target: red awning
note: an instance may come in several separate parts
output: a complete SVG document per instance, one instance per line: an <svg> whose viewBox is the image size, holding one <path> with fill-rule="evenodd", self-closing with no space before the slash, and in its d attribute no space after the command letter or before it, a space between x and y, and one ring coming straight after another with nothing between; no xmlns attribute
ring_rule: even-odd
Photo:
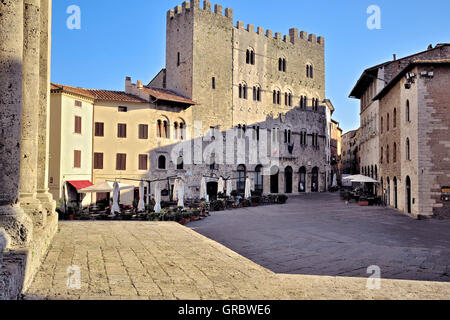
<svg viewBox="0 0 450 320"><path fill-rule="evenodd" d="M94 184L87 180L84 180L80 181L66 181L70 184L77 190L83 189L88 187L93 186L93 185Z"/></svg>

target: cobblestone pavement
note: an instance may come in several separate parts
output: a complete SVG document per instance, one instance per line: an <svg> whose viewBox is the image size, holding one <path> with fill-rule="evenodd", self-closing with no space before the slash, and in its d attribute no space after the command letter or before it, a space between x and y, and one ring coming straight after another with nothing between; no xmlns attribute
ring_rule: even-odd
<svg viewBox="0 0 450 320"><path fill-rule="evenodd" d="M367 277L367 266L378 265L381 269L382 278L395 279L437 281L450 282L450 220L415 220L389 208L381 207L361 207L353 202L348 206L340 200L338 194L311 194L291 198L286 205L250 208L239 210L213 213L212 217L204 221L188 224L192 229L218 242L266 268L278 273L357 277Z"/></svg>
<svg viewBox="0 0 450 320"><path fill-rule="evenodd" d="M46 258L31 287L25 292L24 299L156 299L185 299L189 300L206 299L338 299L450 299L450 283L382 280L381 290L366 290L367 279L276 274L256 264L221 245L187 228L175 223L129 222L63 222ZM81 288L69 290L67 286L69 266L79 266L81 273Z"/></svg>

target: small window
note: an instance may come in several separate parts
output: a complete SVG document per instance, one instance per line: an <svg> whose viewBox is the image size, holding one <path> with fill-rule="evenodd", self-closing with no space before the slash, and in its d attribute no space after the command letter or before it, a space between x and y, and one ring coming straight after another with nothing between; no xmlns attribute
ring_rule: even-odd
<svg viewBox="0 0 450 320"><path fill-rule="evenodd" d="M148 125L144 124L140 124L139 127L139 139L148 139Z"/></svg>
<svg viewBox="0 0 450 320"><path fill-rule="evenodd" d="M179 51L177 54L177 66L180 66L181 62L181 56Z"/></svg>
<svg viewBox="0 0 450 320"><path fill-rule="evenodd" d="M119 171L125 171L126 169L126 161L127 155L125 154L121 154L121 153L116 155L116 170Z"/></svg>
<svg viewBox="0 0 450 320"><path fill-rule="evenodd" d="M277 92L275 89L273 92L273 104L276 104L277 102Z"/></svg>
<svg viewBox="0 0 450 320"><path fill-rule="evenodd" d="M127 136L127 125L125 124L118 124L118 138L126 138Z"/></svg>
<svg viewBox="0 0 450 320"><path fill-rule="evenodd" d="M75 106L78 107L82 107L82 102L77 100L75 100Z"/></svg>
<svg viewBox="0 0 450 320"><path fill-rule="evenodd" d="M257 89L257 101L261 102L262 101L261 96L261 89L259 86Z"/></svg>
<svg viewBox="0 0 450 320"><path fill-rule="evenodd" d="M162 170L166 170L166 157L162 155L160 157L159 155L158 162L158 169Z"/></svg>
<svg viewBox="0 0 450 320"><path fill-rule="evenodd" d="M79 150L74 150L74 168L81 168L81 151Z"/></svg>
<svg viewBox="0 0 450 320"><path fill-rule="evenodd" d="M212 89L216 89L216 81L215 77L212 77Z"/></svg>
<svg viewBox="0 0 450 320"><path fill-rule="evenodd" d="M177 170L183 170L184 168L184 161L182 156L179 156L177 160Z"/></svg>
<svg viewBox="0 0 450 320"><path fill-rule="evenodd" d="M243 98L247 100L248 98L248 88L246 84L244 84L243 87Z"/></svg>
<svg viewBox="0 0 450 320"><path fill-rule="evenodd" d="M396 163L397 161L397 147L396 143L394 143L393 150L393 162Z"/></svg>
<svg viewBox="0 0 450 320"><path fill-rule="evenodd" d="M278 91L277 94L277 104L280 105L281 105L281 91Z"/></svg>
<svg viewBox="0 0 450 320"><path fill-rule="evenodd" d="M128 107L123 106L119 106L118 108L118 112L121 112L126 113L128 111Z"/></svg>
<svg viewBox="0 0 450 320"><path fill-rule="evenodd" d="M251 55L250 57L251 59L250 58L251 65L255 65L255 52L253 51L251 51Z"/></svg>
<svg viewBox="0 0 450 320"><path fill-rule="evenodd" d="M406 122L410 122L410 103L408 99L406 102Z"/></svg>
<svg viewBox="0 0 450 320"><path fill-rule="evenodd" d="M160 138L162 137L162 122L161 120L157 120L156 129L156 135L159 139Z"/></svg>
<svg viewBox="0 0 450 320"><path fill-rule="evenodd" d="M386 120L386 131L389 131L390 129L390 116L388 112Z"/></svg>
<svg viewBox="0 0 450 320"><path fill-rule="evenodd" d="M139 170L148 170L148 155L144 154L140 154L142 155L139 155Z"/></svg>
<svg viewBox="0 0 450 320"><path fill-rule="evenodd" d="M164 138L168 139L170 138L169 125L168 121L164 121L163 124L163 128Z"/></svg>
<svg viewBox="0 0 450 320"><path fill-rule="evenodd" d="M100 170L103 169L103 153L94 153L94 169Z"/></svg>
<svg viewBox="0 0 450 320"><path fill-rule="evenodd" d="M393 120L393 128L396 128L397 124L397 111L394 107Z"/></svg>
<svg viewBox="0 0 450 320"><path fill-rule="evenodd" d="M239 98L242 98L243 96L243 88L242 84L239 84Z"/></svg>
<svg viewBox="0 0 450 320"><path fill-rule="evenodd" d="M407 161L411 160L411 155L410 140L408 137L406 140L406 160L409 160Z"/></svg>
<svg viewBox="0 0 450 320"><path fill-rule="evenodd" d="M96 122L95 125L95 136L98 137L104 137L104 123Z"/></svg>
<svg viewBox="0 0 450 320"><path fill-rule="evenodd" d="M82 132L82 118L78 116L75 116L75 128L74 133L79 134L83 133Z"/></svg>

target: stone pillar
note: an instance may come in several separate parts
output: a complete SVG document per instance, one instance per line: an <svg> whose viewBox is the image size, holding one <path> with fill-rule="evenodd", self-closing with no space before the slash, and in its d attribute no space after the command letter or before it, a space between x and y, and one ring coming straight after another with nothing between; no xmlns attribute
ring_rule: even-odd
<svg viewBox="0 0 450 320"><path fill-rule="evenodd" d="M24 0L24 31L23 54L23 79L22 130L21 159L19 192L20 204L27 214L29 214L36 226L41 226L44 224L43 217L43 210L40 202L37 198L37 177L38 143L39 111L39 89L40 77L39 79L40 59L40 0Z"/></svg>
<svg viewBox="0 0 450 320"><path fill-rule="evenodd" d="M0 225L10 237L12 247L21 247L29 243L32 239L33 225L31 220L19 206L19 190L21 154L21 125L22 103L22 71L23 49L23 0L6 0L0 2L0 125Z"/></svg>
<svg viewBox="0 0 450 320"><path fill-rule="evenodd" d="M37 196L48 215L53 215L56 208L56 204L52 196L48 191L48 173L49 135L49 123L50 119L49 115L50 101L50 72L51 50L51 2L47 0L41 0L40 9L41 16L40 23L40 61L39 106L38 150L37 175ZM43 215L44 224L47 215Z"/></svg>

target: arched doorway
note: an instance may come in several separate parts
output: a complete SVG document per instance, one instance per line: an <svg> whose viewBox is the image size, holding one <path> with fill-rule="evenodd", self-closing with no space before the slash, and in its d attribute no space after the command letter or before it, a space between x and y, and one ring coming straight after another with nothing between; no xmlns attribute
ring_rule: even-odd
<svg viewBox="0 0 450 320"><path fill-rule="evenodd" d="M273 166L271 169L270 188L270 192L273 194L279 193L279 169L277 166Z"/></svg>
<svg viewBox="0 0 450 320"><path fill-rule="evenodd" d="M319 171L318 167L314 167L312 170L311 183L311 192L318 192L319 190Z"/></svg>
<svg viewBox="0 0 450 320"><path fill-rule="evenodd" d="M218 184L218 182L214 182L208 182L207 185L207 193L208 195L210 200L217 200Z"/></svg>
<svg viewBox="0 0 450 320"><path fill-rule="evenodd" d="M390 198L390 179L391 178L387 177L386 182L386 202L389 207L391 205Z"/></svg>
<svg viewBox="0 0 450 320"><path fill-rule="evenodd" d="M306 192L306 169L305 167L301 167L299 171L299 189L298 191L302 193L305 192Z"/></svg>
<svg viewBox="0 0 450 320"><path fill-rule="evenodd" d="M406 201L407 213L410 214L412 213L412 205L411 188L411 181L409 176L407 176L406 179Z"/></svg>
<svg viewBox="0 0 450 320"><path fill-rule="evenodd" d="M397 193L398 195L397 190L398 190L397 183L397 179L395 176L393 180L394 186L394 206L397 210L398 206L398 200Z"/></svg>
<svg viewBox="0 0 450 320"><path fill-rule="evenodd" d="M263 192L264 187L263 178L262 172L263 166L259 165L255 168L255 192L262 194Z"/></svg>
<svg viewBox="0 0 450 320"><path fill-rule="evenodd" d="M289 166L285 168L285 193L290 194L293 192L293 186L292 188L293 180L293 171L292 167Z"/></svg>
<svg viewBox="0 0 450 320"><path fill-rule="evenodd" d="M238 192L243 194L245 191L246 173L246 166L241 164L241 165L238 166L237 171L237 190Z"/></svg>

